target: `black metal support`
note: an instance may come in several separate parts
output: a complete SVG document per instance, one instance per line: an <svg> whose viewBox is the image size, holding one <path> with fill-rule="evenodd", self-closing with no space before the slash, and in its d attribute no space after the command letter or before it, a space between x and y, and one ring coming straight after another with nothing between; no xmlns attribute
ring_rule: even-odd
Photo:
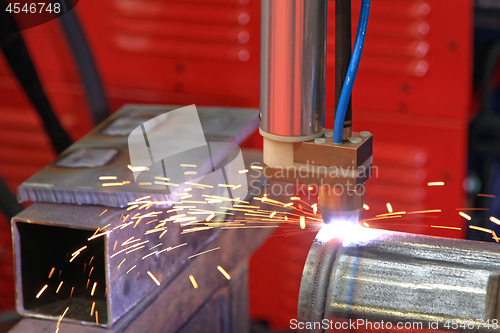
<svg viewBox="0 0 500 333"><path fill-rule="evenodd" d="M337 108L340 98L344 82L347 72L352 52L351 29L351 0L336 0L335 3L335 107ZM350 138L352 134L352 98L351 96L348 106L344 123L343 139L346 140ZM335 115L337 110L335 108Z"/></svg>

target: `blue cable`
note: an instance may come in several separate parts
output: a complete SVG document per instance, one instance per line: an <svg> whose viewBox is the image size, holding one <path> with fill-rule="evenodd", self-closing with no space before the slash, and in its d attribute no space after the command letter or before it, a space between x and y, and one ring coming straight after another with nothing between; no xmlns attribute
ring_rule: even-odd
<svg viewBox="0 0 500 333"><path fill-rule="evenodd" d="M341 94L337 110L334 127L333 138L333 144L341 144L342 142L344 122L347 108L349 102L360 61L365 39L367 28L371 0L362 0L361 9L359 20L354 48Z"/></svg>

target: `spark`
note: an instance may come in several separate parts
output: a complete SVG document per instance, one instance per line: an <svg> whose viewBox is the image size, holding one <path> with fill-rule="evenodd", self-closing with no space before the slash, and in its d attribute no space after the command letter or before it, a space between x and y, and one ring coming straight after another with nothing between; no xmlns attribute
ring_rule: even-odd
<svg viewBox="0 0 500 333"><path fill-rule="evenodd" d="M197 171L186 171L185 170L184 175L196 175L197 173Z"/></svg>
<svg viewBox="0 0 500 333"><path fill-rule="evenodd" d="M95 311L96 320L96 324L100 323L98 321L98 311Z"/></svg>
<svg viewBox="0 0 500 333"><path fill-rule="evenodd" d="M148 257L154 255L158 253L159 252L155 251L153 252L148 254L142 257L142 261L143 260Z"/></svg>
<svg viewBox="0 0 500 333"><path fill-rule="evenodd" d="M263 170L263 167L261 166L256 165L252 165L251 168L252 169Z"/></svg>
<svg viewBox="0 0 500 333"><path fill-rule="evenodd" d="M189 182L185 182L185 184L190 185L204 187L210 188L214 188L213 186L209 185L195 183Z"/></svg>
<svg viewBox="0 0 500 333"><path fill-rule="evenodd" d="M471 229L473 229L481 231L488 233L492 233L492 230L484 228L471 225L468 227Z"/></svg>
<svg viewBox="0 0 500 333"><path fill-rule="evenodd" d="M147 195L149 196L145 196L137 199L134 201L136 202L147 199L151 198L151 195ZM157 178L156 176L155 178Z"/></svg>
<svg viewBox="0 0 500 333"><path fill-rule="evenodd" d="M94 282L91 292L91 296L94 296L94 294L97 284L97 282Z"/></svg>
<svg viewBox="0 0 500 333"><path fill-rule="evenodd" d="M444 184L444 182L430 182L429 181L428 186L443 186Z"/></svg>
<svg viewBox="0 0 500 333"><path fill-rule="evenodd" d="M115 176L101 176L100 175L99 180L115 180L118 178Z"/></svg>
<svg viewBox="0 0 500 333"><path fill-rule="evenodd" d="M71 299L73 294L74 288L74 287L73 286L70 293L70 297Z"/></svg>
<svg viewBox="0 0 500 333"><path fill-rule="evenodd" d="M120 186L125 185L122 183L104 183L103 182L102 187Z"/></svg>
<svg viewBox="0 0 500 333"><path fill-rule="evenodd" d="M193 275L189 275L189 278L194 288L197 289L198 287L198 285Z"/></svg>
<svg viewBox="0 0 500 333"><path fill-rule="evenodd" d="M369 228L369 224L365 222L363 222L363 225L368 228Z"/></svg>
<svg viewBox="0 0 500 333"><path fill-rule="evenodd" d="M470 221L471 219L471 217L463 212L461 212L460 210L459 215Z"/></svg>
<svg viewBox="0 0 500 333"><path fill-rule="evenodd" d="M190 259L197 256L213 251L220 249L220 247L219 247L212 249L196 254L188 257L188 259Z"/></svg>
<svg viewBox="0 0 500 333"><path fill-rule="evenodd" d="M285 206L284 207L294 206L293 205L293 203L291 202L283 205Z"/></svg>
<svg viewBox="0 0 500 333"><path fill-rule="evenodd" d="M150 168L143 166L135 166L127 165L127 166L132 172L149 171L150 169Z"/></svg>
<svg viewBox="0 0 500 333"><path fill-rule="evenodd" d="M94 267L92 267L90 271L89 276L90 277L94 269ZM121 265L121 264L120 263L120 265ZM118 267L119 267L119 266L118 265Z"/></svg>
<svg viewBox="0 0 500 333"><path fill-rule="evenodd" d="M243 169L245 170L239 170L238 172L241 174L247 173L250 171L247 169Z"/></svg>
<svg viewBox="0 0 500 333"><path fill-rule="evenodd" d="M193 164L180 164L181 167L197 167L197 165Z"/></svg>
<svg viewBox="0 0 500 333"><path fill-rule="evenodd" d="M409 212L406 214L413 214L430 213L440 213L441 211L441 209L436 209L432 210L425 210L419 211Z"/></svg>
<svg viewBox="0 0 500 333"><path fill-rule="evenodd" d="M60 289L63 284L63 281L61 281L57 289L56 290L56 295L58 293Z"/></svg>
<svg viewBox="0 0 500 333"><path fill-rule="evenodd" d="M117 245L117 241L116 239L113 247L113 251L115 251Z"/></svg>
<svg viewBox="0 0 500 333"><path fill-rule="evenodd" d="M305 224L305 218L304 216L300 216L300 227L301 229L305 229L306 225Z"/></svg>
<svg viewBox="0 0 500 333"><path fill-rule="evenodd" d="M388 216L397 215L403 215L407 213L405 211L401 211L399 212L395 212L387 213L376 215L376 217Z"/></svg>
<svg viewBox="0 0 500 333"><path fill-rule="evenodd" d="M495 198L495 195L487 194L477 194L477 196L486 197Z"/></svg>
<svg viewBox="0 0 500 333"><path fill-rule="evenodd" d="M147 273L155 283L159 286L160 286L160 283L156 277L149 271L147 271Z"/></svg>
<svg viewBox="0 0 500 333"><path fill-rule="evenodd" d="M364 204L363 203L363 207L365 210L369 210L370 208L368 205Z"/></svg>
<svg viewBox="0 0 500 333"><path fill-rule="evenodd" d="M162 243L160 243L150 248L149 250L152 250L154 248L162 245Z"/></svg>
<svg viewBox="0 0 500 333"><path fill-rule="evenodd" d="M160 234L159 238L161 238L166 232L167 234L168 229L164 229L166 230Z"/></svg>
<svg viewBox="0 0 500 333"><path fill-rule="evenodd" d="M126 260L126 258L124 258L118 266L117 268L121 268L120 267Z"/></svg>
<svg viewBox="0 0 500 333"><path fill-rule="evenodd" d="M386 206L389 213L392 213L393 211L392 205L389 203L387 203Z"/></svg>
<svg viewBox="0 0 500 333"><path fill-rule="evenodd" d="M90 282L90 278L89 278L86 285L86 288L87 290Z"/></svg>
<svg viewBox="0 0 500 333"><path fill-rule="evenodd" d="M93 314L95 306L95 300L92 305L90 315L93 316Z"/></svg>
<svg viewBox="0 0 500 333"><path fill-rule="evenodd" d="M89 241L94 239L108 234L112 232L110 231L106 231L108 232L103 232L93 236L88 239L88 241Z"/></svg>
<svg viewBox="0 0 500 333"><path fill-rule="evenodd" d="M311 186L309 186L308 189L310 191L312 191L314 188Z"/></svg>
<svg viewBox="0 0 500 333"><path fill-rule="evenodd" d="M89 267L94 258L94 256L92 256L90 261L89 262Z"/></svg>
<svg viewBox="0 0 500 333"><path fill-rule="evenodd" d="M206 222L208 222L215 217L215 214L213 213L211 214L206 218Z"/></svg>
<svg viewBox="0 0 500 333"><path fill-rule="evenodd" d="M126 273L127 274L135 268L136 268L136 265L135 265L129 269Z"/></svg>
<svg viewBox="0 0 500 333"><path fill-rule="evenodd" d="M300 197L290 197L290 200L301 200Z"/></svg>
<svg viewBox="0 0 500 333"><path fill-rule="evenodd" d="M318 209L318 204L316 203L312 205L311 206L313 210L313 213L316 214Z"/></svg>
<svg viewBox="0 0 500 333"><path fill-rule="evenodd" d="M500 220L492 216L490 217L490 221L499 225L500 225Z"/></svg>
<svg viewBox="0 0 500 333"><path fill-rule="evenodd" d="M39 298L44 291L48 288L48 284L46 284L39 292L36 296L36 298Z"/></svg>
<svg viewBox="0 0 500 333"><path fill-rule="evenodd" d="M268 216L271 218L273 218L275 216L277 212L275 211L274 211Z"/></svg>
<svg viewBox="0 0 500 333"><path fill-rule="evenodd" d="M67 307L65 311L63 313L59 318L58 322L57 323L56 330L55 332L57 333L59 330L60 323L66 314L69 309L69 307Z"/></svg>
<svg viewBox="0 0 500 333"><path fill-rule="evenodd" d="M74 256L78 254L83 250L87 248L87 246L83 246L83 247L79 249L72 254L72 256Z"/></svg>
<svg viewBox="0 0 500 333"><path fill-rule="evenodd" d="M457 227L440 226L433 225L429 226L432 228L450 229L453 230L461 230L461 228Z"/></svg>
<svg viewBox="0 0 500 333"><path fill-rule="evenodd" d="M48 276L49 280L53 274L55 270L55 267L53 267L50 272Z"/></svg>
<svg viewBox="0 0 500 333"><path fill-rule="evenodd" d="M107 209L106 209L98 216L101 216L109 210Z"/></svg>
<svg viewBox="0 0 500 333"><path fill-rule="evenodd" d="M218 264L217 269L227 278L225 279L230 280L231 278L231 276L219 265Z"/></svg>
<svg viewBox="0 0 500 333"><path fill-rule="evenodd" d="M139 182L139 185L143 185L141 186L148 185L152 185L152 183L150 182Z"/></svg>

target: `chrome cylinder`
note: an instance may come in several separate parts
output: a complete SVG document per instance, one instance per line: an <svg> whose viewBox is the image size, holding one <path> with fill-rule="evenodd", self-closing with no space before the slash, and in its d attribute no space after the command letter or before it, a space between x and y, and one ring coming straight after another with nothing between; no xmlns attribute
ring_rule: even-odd
<svg viewBox="0 0 500 333"><path fill-rule="evenodd" d="M348 326L362 331L370 329L367 322L380 327L382 321L396 330L397 323L411 323L412 328L437 329L458 327L464 323L468 329L474 328L475 332L499 331L498 287L500 266L500 249L497 244L443 238L377 230L344 224L340 225L325 225L318 234L310 250L303 274L299 297L298 322L310 324L302 324L303 332L345 332L342 322L359 326ZM484 325L489 320L490 328ZM494 321L497 325L492 327Z"/></svg>
<svg viewBox="0 0 500 333"><path fill-rule="evenodd" d="M261 120L260 127L262 135L280 141L306 141L322 135L325 109L326 55L327 0L262 0L261 61L261 92L260 96Z"/></svg>

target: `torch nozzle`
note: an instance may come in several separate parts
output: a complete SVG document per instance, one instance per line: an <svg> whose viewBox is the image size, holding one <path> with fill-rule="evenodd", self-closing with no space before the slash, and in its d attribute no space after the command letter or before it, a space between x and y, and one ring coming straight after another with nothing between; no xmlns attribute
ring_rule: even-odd
<svg viewBox="0 0 500 333"><path fill-rule="evenodd" d="M325 186L320 189L318 201L318 205L323 218L323 222L327 224L339 221L348 222L354 224L359 224L364 202L364 188L360 187L356 190L340 190L337 188L332 188L328 186Z"/></svg>

